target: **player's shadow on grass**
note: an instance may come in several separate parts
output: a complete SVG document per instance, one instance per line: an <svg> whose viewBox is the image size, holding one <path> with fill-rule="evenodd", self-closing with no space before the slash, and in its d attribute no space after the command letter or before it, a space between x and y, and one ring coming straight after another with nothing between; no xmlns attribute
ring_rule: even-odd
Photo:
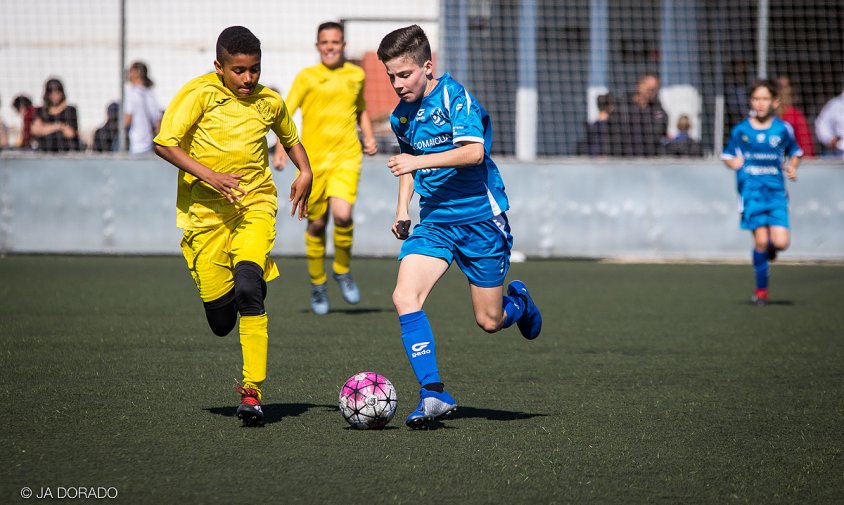
<svg viewBox="0 0 844 505"><path fill-rule="evenodd" d="M342 308L331 308L328 315L335 314L360 315L387 312L393 312L395 309L387 309L379 307L346 307ZM302 309L300 313L311 313L311 309Z"/></svg>
<svg viewBox="0 0 844 505"><path fill-rule="evenodd" d="M544 417L548 414L530 413L480 408L467 407L465 406L459 406L453 417L456 419L475 418L480 418L493 421L515 421L529 419L536 417Z"/></svg>
<svg viewBox="0 0 844 505"><path fill-rule="evenodd" d="M768 300L765 305L768 306L793 306L797 304L791 300ZM744 305L751 305L755 307L756 303L752 301L746 301L741 303Z"/></svg>
<svg viewBox="0 0 844 505"><path fill-rule="evenodd" d="M273 403L261 405L265 416L265 423L268 424L279 422L286 418L296 417L316 407L324 410L337 411L337 405L321 405L306 403ZM228 417L235 417L236 413L236 407L228 406L224 407L211 407L203 409L213 414Z"/></svg>

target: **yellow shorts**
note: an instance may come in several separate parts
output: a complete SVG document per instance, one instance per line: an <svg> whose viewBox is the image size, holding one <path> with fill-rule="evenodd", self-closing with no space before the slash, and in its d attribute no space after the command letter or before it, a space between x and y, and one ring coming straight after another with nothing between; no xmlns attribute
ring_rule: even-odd
<svg viewBox="0 0 844 505"><path fill-rule="evenodd" d="M328 198L340 198L353 205L356 201L357 191L360 176L362 156L362 155L348 157L328 166L316 166L312 167L314 175L311 192L308 202L309 220L317 220L325 216L328 206Z"/></svg>
<svg viewBox="0 0 844 505"><path fill-rule="evenodd" d="M234 286L234 268L237 263L243 261L251 261L262 267L264 280L269 281L279 276L278 268L269 256L274 244L275 236L275 216L264 211L248 211L225 223L216 227L185 231L181 243L181 248L202 300L208 302L218 299L230 291Z"/></svg>

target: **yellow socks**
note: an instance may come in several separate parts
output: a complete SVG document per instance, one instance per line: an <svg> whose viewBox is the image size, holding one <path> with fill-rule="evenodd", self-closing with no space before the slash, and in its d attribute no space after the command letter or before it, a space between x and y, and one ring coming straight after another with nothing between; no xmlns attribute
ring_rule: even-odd
<svg viewBox="0 0 844 505"><path fill-rule="evenodd" d="M347 227L334 226L334 232L333 236L335 253L334 255L333 270L335 274L345 274L349 272L351 260L351 252L353 240L354 223Z"/></svg>
<svg viewBox="0 0 844 505"><path fill-rule="evenodd" d="M321 235L317 237L312 236L306 232L305 237L306 255L308 272L311 279L311 284L324 284L326 281L326 274L324 265L326 246L326 237L324 231Z"/></svg>
<svg viewBox="0 0 844 505"><path fill-rule="evenodd" d="M241 316L239 329L243 360L243 387L256 389L261 397L261 386L266 377L268 346L268 319L266 313L258 316Z"/></svg>

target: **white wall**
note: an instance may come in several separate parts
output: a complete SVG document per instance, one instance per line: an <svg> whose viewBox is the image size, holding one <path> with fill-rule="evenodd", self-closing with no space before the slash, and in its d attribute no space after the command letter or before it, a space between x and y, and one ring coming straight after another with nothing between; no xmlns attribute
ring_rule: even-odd
<svg viewBox="0 0 844 505"><path fill-rule="evenodd" d="M517 250L533 257L570 257L668 259L749 260L750 233L738 229L734 176L717 161L680 162L667 160L625 161L583 159L526 163L500 159L499 163L512 207L508 213ZM179 254L180 231L175 226L176 169L155 158L125 159L113 157L13 158L0 156L0 252L149 253ZM802 164L799 182L789 184L793 233L792 246L783 259L844 260L844 171L839 163L814 161ZM389 232L395 212L397 181L387 172L385 155L365 159L355 216L356 222L355 255L396 256L401 244ZM282 197L275 254L304 254L304 223L289 217L290 208ZM288 193L294 170L273 174L281 195Z"/></svg>

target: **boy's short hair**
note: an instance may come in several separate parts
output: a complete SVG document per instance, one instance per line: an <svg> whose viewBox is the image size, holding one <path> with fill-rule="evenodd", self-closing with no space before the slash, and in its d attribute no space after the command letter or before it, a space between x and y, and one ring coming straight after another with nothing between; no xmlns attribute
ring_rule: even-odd
<svg viewBox="0 0 844 505"><path fill-rule="evenodd" d="M432 55L429 41L425 33L422 28L415 24L410 26L398 29L391 32L384 37L381 42L378 49L377 54L380 61L385 62L392 60L399 57L407 57L420 66L432 59Z"/></svg>
<svg viewBox="0 0 844 505"><path fill-rule="evenodd" d="M328 21L323 23L319 25L317 32L317 39L319 35L323 30L334 29L340 30L342 36L344 37L345 33L344 27L341 23L332 21Z"/></svg>
<svg viewBox="0 0 844 505"><path fill-rule="evenodd" d="M779 86L775 81L767 79L763 79L755 82L750 88L748 93L748 97L751 97L756 90L761 87L768 89L771 94L772 98L776 99L779 95Z"/></svg>
<svg viewBox="0 0 844 505"><path fill-rule="evenodd" d="M691 122L689 116L685 114L679 116L677 123L677 127L678 131L686 133L691 129Z"/></svg>
<svg viewBox="0 0 844 505"><path fill-rule="evenodd" d="M223 30L218 37L216 47L216 57L218 62L223 63L227 55L235 55L240 54L261 56L260 40L248 29L242 26L232 26Z"/></svg>

